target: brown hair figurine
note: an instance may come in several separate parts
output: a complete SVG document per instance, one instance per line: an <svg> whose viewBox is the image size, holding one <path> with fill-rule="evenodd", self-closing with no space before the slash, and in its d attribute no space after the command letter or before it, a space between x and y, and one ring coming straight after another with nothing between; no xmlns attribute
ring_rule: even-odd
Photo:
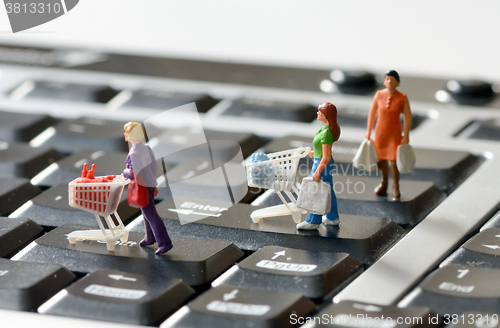
<svg viewBox="0 0 500 328"><path fill-rule="evenodd" d="M321 180L329 184L331 188L331 210L322 221L322 215L314 214L309 212L305 221L297 224L297 229L308 230L313 230L319 228L321 221L326 225L337 225L339 222L339 217L337 205L337 200L333 188L333 179L332 175L334 170L334 161L331 155L331 150L333 143L339 139L341 131L339 124L337 122L337 108L332 104L328 102L318 106L317 117L323 124L313 140L313 149L308 155L314 159L311 174L313 180L319 182Z"/></svg>
<svg viewBox="0 0 500 328"><path fill-rule="evenodd" d="M369 113L368 117L366 139L370 139L373 125L378 112L378 119L375 128L375 138L374 143L379 160L378 167L382 174L382 182L376 187L375 192L377 196L386 196L387 194L389 171L389 160L393 178L393 198L399 201L400 197L399 178L400 174L396 164L397 150L399 145L409 143L409 132L411 128L412 120L412 116L408 100L406 95L396 90L400 83L399 75L395 70L391 70L386 73L384 83L387 89L379 90L375 95ZM402 125L400 119L401 112L404 116L404 136L402 136Z"/></svg>

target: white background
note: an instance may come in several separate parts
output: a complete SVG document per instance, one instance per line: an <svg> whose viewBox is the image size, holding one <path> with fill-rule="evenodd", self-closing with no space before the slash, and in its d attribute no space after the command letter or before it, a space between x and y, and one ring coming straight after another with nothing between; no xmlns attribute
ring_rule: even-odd
<svg viewBox="0 0 500 328"><path fill-rule="evenodd" d="M58 19L24 32L12 34L4 6L0 6L0 43L40 44L89 47L101 49L119 49L126 52L228 61L329 68L333 67L364 68L377 72L395 69L401 74L424 75L459 78L475 77L500 82L500 67L498 58L500 22L500 1L495 0L468 1L458 0L382 1L335 1L217 0L202 1L190 0L174 1L152 0L81 0L74 9Z"/></svg>

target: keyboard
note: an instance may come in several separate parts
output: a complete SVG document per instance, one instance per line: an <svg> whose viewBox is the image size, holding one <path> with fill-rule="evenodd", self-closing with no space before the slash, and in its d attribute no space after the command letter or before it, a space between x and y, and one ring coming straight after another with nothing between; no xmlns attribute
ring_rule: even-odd
<svg viewBox="0 0 500 328"><path fill-rule="evenodd" d="M497 327L500 310L500 225L498 168L500 164L500 101L491 82L401 76L400 92L407 93L414 118L410 138L417 160L414 172L401 175L401 201L373 195L381 176L354 168L351 162L365 135L368 111L376 90L382 88L383 72L310 69L213 62L108 53L78 49L27 48L2 45L0 51L0 317L10 327L17 326L168 327L412 327L420 325L432 327ZM340 226L323 226L313 231L297 230L292 215L252 219L252 212L284 203L273 189L248 188L244 165L254 152L271 153L309 146L321 124L316 119L316 106L325 102L336 104L342 135L331 148L336 165L334 180L340 216ZM138 246L145 233L141 210L127 205L126 188L116 203L117 211L128 232L127 238L115 239L112 252L105 241L76 240L73 245L67 236L72 232L100 228L93 214L69 206L68 183L80 176L84 163L96 165L95 176L119 175L125 167L128 146L123 137L123 124L129 121L143 122L151 149L165 155L158 159L156 207L172 239L174 248L163 255L154 255L155 247ZM296 176L296 185L310 173L312 162L302 157ZM170 109L168 119L161 114Z"/></svg>

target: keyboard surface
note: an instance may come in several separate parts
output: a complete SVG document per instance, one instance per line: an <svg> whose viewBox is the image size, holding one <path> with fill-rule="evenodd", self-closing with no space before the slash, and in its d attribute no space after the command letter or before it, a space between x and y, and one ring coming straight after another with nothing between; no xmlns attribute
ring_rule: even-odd
<svg viewBox="0 0 500 328"><path fill-rule="evenodd" d="M500 98L483 90L490 84L462 81L462 92L447 89L448 80L403 76L399 91L407 93L414 118L409 140L418 157L414 172L401 175L401 201L373 195L381 175L353 168L352 160L366 133L366 120L374 92L381 87L382 72L345 73L345 80L336 79L339 71L273 67L112 54L104 54L95 62L64 69L57 61L47 66L24 65L21 57L0 63L0 284L0 315L10 325L63 326L121 327L125 324L170 327L281 327L372 326L368 320L379 318L420 318L427 327L468 325L498 327L500 305L500 229L498 169L500 165ZM340 226L324 226L312 231L297 230L292 215L254 219L252 212L284 203L275 191L248 187L244 165L254 152L270 153L309 146L320 125L315 119L317 105L329 101L337 106L342 136L331 148L336 164L334 179L340 214ZM158 158L156 206L175 247L163 255L155 255L156 246L141 247L139 243L144 234L144 220L139 209L128 206L126 189L117 203L117 212L127 228L127 238L117 239L111 252L106 242L79 239L70 244L69 233L100 228L93 214L69 206L68 183L79 177L84 163L96 164L96 176L119 175L124 170L128 147L123 138L123 124L129 121L143 122L151 146ZM310 174L312 162L305 157L299 161L296 183ZM3 52L29 50L0 45ZM419 323L397 322L396 327L414 327ZM37 52L50 54L56 50L38 48ZM362 316L361 322L349 321L352 316Z"/></svg>

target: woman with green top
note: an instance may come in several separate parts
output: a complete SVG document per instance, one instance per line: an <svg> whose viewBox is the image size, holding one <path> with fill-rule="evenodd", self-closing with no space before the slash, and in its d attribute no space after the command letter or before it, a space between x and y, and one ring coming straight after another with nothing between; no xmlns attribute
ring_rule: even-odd
<svg viewBox="0 0 500 328"><path fill-rule="evenodd" d="M341 129L337 122L337 108L332 104L328 102L318 106L317 117L323 124L313 140L313 149L308 155L314 159L311 175L312 179L317 182L321 180L327 183L331 186L331 210L326 216L322 221L322 215L314 214L308 212L306 221L297 224L297 229L308 230L313 230L318 228L322 222L326 225L337 225L339 222L339 216L337 206L337 200L333 188L333 179L332 175L334 170L334 161L331 155L332 144L339 139Z"/></svg>

